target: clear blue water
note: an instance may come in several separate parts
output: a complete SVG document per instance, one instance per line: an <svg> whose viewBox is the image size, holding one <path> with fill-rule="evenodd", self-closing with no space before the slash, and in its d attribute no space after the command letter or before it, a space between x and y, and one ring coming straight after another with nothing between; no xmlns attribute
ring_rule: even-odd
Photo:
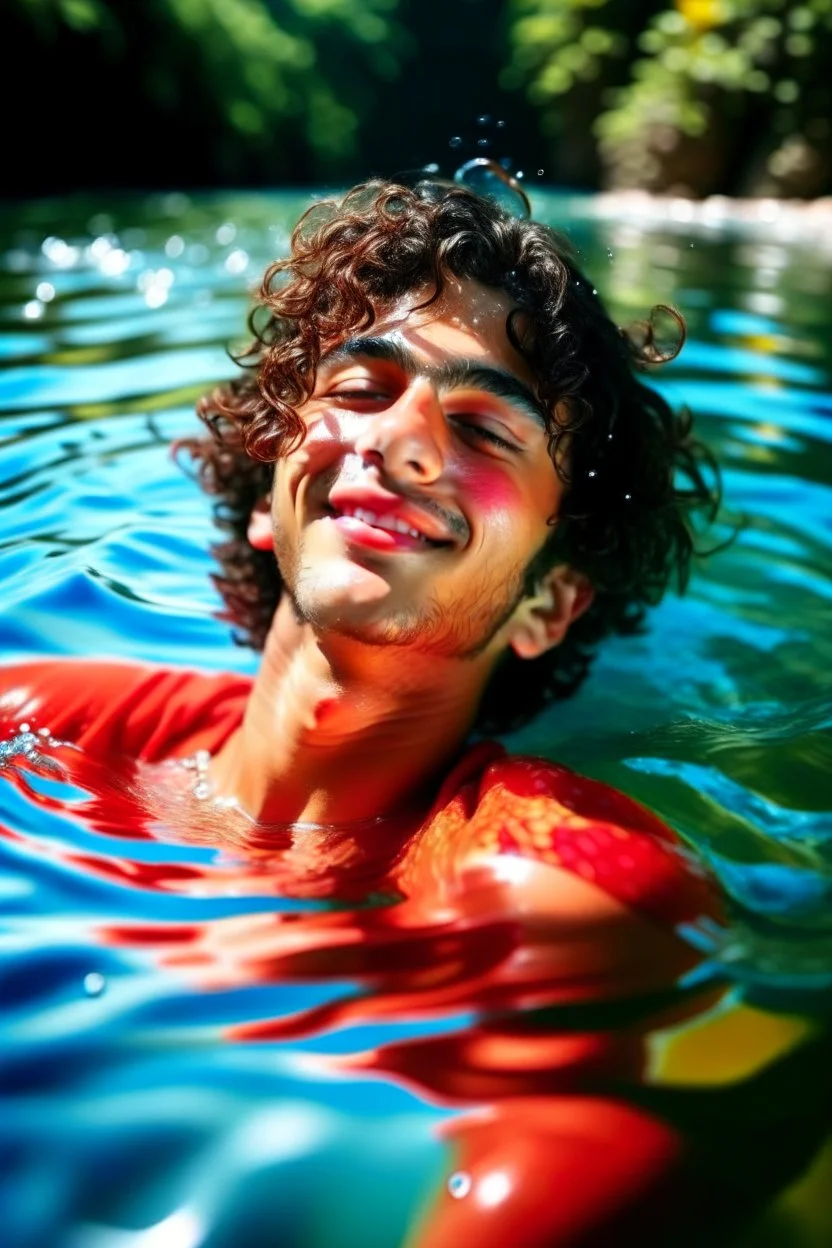
<svg viewBox="0 0 832 1248"><path fill-rule="evenodd" d="M665 817L713 866L733 904L731 926L702 941L707 976L735 985L732 998L775 1020L826 1017L832 988L832 821L830 817L832 434L830 299L832 260L829 228L699 228L593 216L593 204L540 195L534 214L571 234L596 285L620 321L639 318L654 302L673 302L687 314L690 339L679 360L657 375L656 384L677 404L688 404L723 467L728 523L744 523L732 547L698 566L687 596L665 600L642 637L608 644L584 690L511 742L624 788ZM134 921L214 923L245 912L276 909L275 898L148 892L86 872L60 851L84 850L134 861L209 862L213 850L134 841L117 846L72 816L79 795L59 790L52 808L1 782L0 821L19 837L0 842L0 884L5 1100L0 1122L0 1221L13 1248L190 1248L242 1244L395 1246L449 1163L433 1134L448 1112L392 1081L334 1078L315 1065L316 1054L352 1051L419 1032L420 1023L397 1021L279 1044L228 1045L221 1030L233 1023L304 1008L344 990L344 985L259 985L202 993L139 951L101 945L101 924ZM170 197L66 202L3 209L0 404L0 637L4 662L44 655L110 656L251 672L257 659L231 643L210 579L211 506L169 457L170 440L194 430L193 402L212 382L230 375L226 346L241 341L248 286L280 251L309 195ZM818 1214L787 1242L820 1245Z"/></svg>

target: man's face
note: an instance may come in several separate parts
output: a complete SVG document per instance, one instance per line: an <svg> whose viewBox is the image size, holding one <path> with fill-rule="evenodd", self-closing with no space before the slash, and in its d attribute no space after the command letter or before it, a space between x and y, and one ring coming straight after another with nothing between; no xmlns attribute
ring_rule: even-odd
<svg viewBox="0 0 832 1248"><path fill-rule="evenodd" d="M546 520L557 512L562 487L549 454L544 419L534 394L534 378L506 336L506 320L513 306L508 297L469 281L451 286L439 305L412 313L417 295L381 319L369 334L335 345L322 359L313 396L299 411L308 429L302 445L277 463L272 502L276 553L283 581L301 620L373 644L402 645L448 657L468 657L505 648L504 629L520 599L526 569L551 532Z"/></svg>

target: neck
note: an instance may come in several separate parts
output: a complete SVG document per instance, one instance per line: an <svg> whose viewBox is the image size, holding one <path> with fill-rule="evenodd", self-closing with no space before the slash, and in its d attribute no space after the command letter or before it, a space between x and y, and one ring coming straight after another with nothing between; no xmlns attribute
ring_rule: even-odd
<svg viewBox="0 0 832 1248"><path fill-rule="evenodd" d="M447 658L392 646L372 646L341 637L319 636L310 625L297 622L290 604L284 601L278 609L242 724L211 763L211 779L216 794L234 798L249 815L263 823L351 823L385 816L418 818L426 812L449 761L458 752L470 730L475 710L490 669L486 661Z"/></svg>

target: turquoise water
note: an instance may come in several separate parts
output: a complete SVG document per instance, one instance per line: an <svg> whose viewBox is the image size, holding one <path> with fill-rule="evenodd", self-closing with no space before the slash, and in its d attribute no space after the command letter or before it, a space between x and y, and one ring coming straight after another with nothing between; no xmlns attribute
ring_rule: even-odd
<svg viewBox="0 0 832 1248"><path fill-rule="evenodd" d="M832 985L832 825L830 805L832 437L831 230L772 224L761 233L723 225L639 224L625 217L597 217L592 203L539 195L534 214L572 236L586 269L619 321L636 320L655 302L672 302L685 312L691 336L680 358L655 378L675 404L688 404L723 467L727 508L722 534L740 520L741 530L731 548L698 565L688 594L656 609L644 636L608 644L585 688L512 742L623 788L667 818L715 869L733 905L731 926L699 937L706 961L697 974L733 985L732 999L776 1020L827 1016ZM95 929L118 920L205 921L276 907L274 898L196 897L131 890L61 861L60 848L112 850L71 816L72 794L52 809L4 783L0 821L20 836L0 845L7 1077L0 1141L8 1183L0 1193L0 1217L15 1248L194 1248L201 1244L395 1245L448 1167L433 1134L448 1112L400 1085L322 1075L313 1057L413 1035L421 1024L400 1021L279 1045L225 1045L219 1032L233 1022L313 1005L333 988L271 985L200 994L134 951L102 947ZM247 288L287 245L288 231L310 195L169 197L47 204L3 211L0 406L0 634L4 662L40 655L110 656L251 672L257 659L232 643L210 582L210 504L171 462L169 442L194 430L193 402L211 383L230 375L227 345L242 341ZM133 843L118 856L207 862L209 850Z"/></svg>

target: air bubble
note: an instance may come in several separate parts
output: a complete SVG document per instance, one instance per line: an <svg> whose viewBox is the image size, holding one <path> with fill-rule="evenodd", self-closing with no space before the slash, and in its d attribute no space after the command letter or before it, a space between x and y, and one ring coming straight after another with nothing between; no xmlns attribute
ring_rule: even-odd
<svg viewBox="0 0 832 1248"><path fill-rule="evenodd" d="M483 126L490 124L491 119L490 115L486 114L482 114L477 117L477 124Z"/></svg>
<svg viewBox="0 0 832 1248"><path fill-rule="evenodd" d="M501 129L505 127L506 123L504 120L501 119L496 121L496 127Z"/></svg>
<svg viewBox="0 0 832 1248"><path fill-rule="evenodd" d="M610 263L614 263L614 251L610 248L606 248L606 254Z"/></svg>
<svg viewBox="0 0 832 1248"><path fill-rule="evenodd" d="M537 170L537 176L539 177L543 176L544 172L544 168L541 168Z"/></svg>
<svg viewBox="0 0 832 1248"><path fill-rule="evenodd" d="M596 470L589 470L587 474L589 478L594 478L598 475L597 474Z"/></svg>
<svg viewBox="0 0 832 1248"><path fill-rule="evenodd" d="M470 1174L465 1171L456 1171L448 1179L447 1187L450 1195L456 1199L462 1199L470 1192L472 1185L472 1179Z"/></svg>
<svg viewBox="0 0 832 1248"><path fill-rule="evenodd" d="M102 995L106 987L106 981L104 976L99 972L91 972L85 975L83 982L84 991L88 997L97 997Z"/></svg>
<svg viewBox="0 0 832 1248"><path fill-rule="evenodd" d="M487 148L490 144L490 139L483 137L477 140L477 146L482 149Z"/></svg>
<svg viewBox="0 0 832 1248"><path fill-rule="evenodd" d="M436 174L440 172L440 167L438 163L434 162L430 162L422 167L422 171L428 173L432 174Z"/></svg>
<svg viewBox="0 0 832 1248"><path fill-rule="evenodd" d="M530 204L524 192L512 176L493 160L485 157L477 157L464 163L454 174L454 181L464 185L476 193L493 199L505 210L515 216L528 219L531 212Z"/></svg>
<svg viewBox="0 0 832 1248"><path fill-rule="evenodd" d="M461 136L453 136L449 141L449 146L454 149L459 149L462 145L463 141Z"/></svg>

